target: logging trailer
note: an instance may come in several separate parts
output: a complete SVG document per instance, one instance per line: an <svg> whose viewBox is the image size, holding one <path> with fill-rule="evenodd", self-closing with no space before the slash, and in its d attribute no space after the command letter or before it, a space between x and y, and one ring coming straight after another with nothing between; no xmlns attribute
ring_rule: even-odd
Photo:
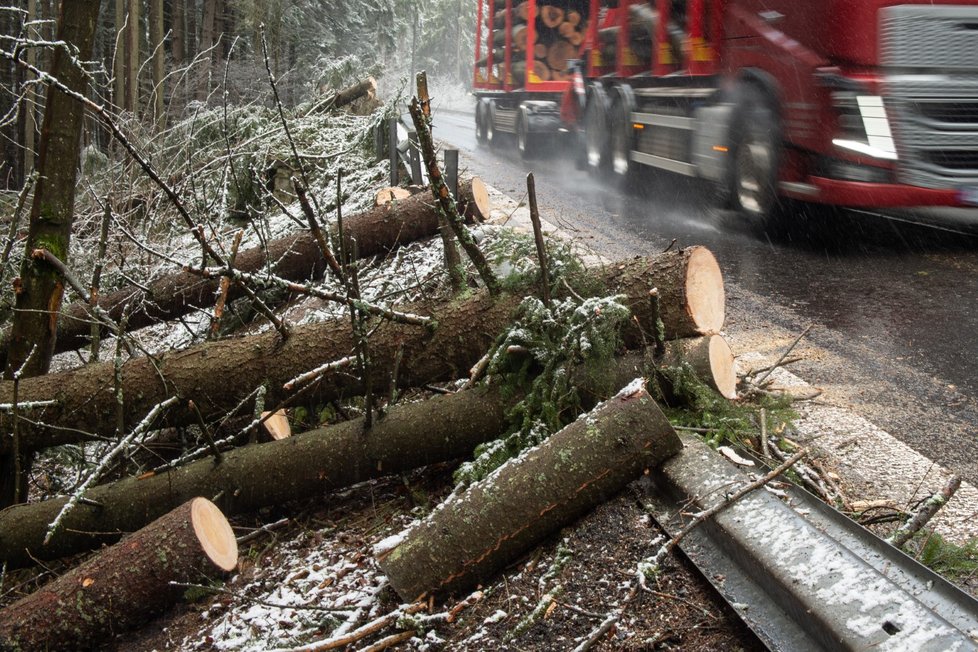
<svg viewBox="0 0 978 652"><path fill-rule="evenodd" d="M475 122L478 141L498 146L504 133L513 134L520 154L530 158L562 134L569 134L582 163L595 176L612 183L626 182L641 165L709 180L716 186L720 203L761 223L775 215L780 197L850 207L978 206L978 0L743 0L478 0L473 89L477 99Z"/></svg>

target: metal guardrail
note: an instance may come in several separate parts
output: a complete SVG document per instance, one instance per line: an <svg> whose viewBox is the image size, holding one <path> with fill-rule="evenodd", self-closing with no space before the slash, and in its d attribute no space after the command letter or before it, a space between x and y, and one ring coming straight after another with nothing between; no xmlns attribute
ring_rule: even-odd
<svg viewBox="0 0 978 652"><path fill-rule="evenodd" d="M822 650L978 650L978 601L943 578L800 489L790 489L787 504L766 490L754 491L701 526L682 542L679 547L769 649L789 651ZM697 439L684 437L685 451L665 464L661 480L645 494L654 516L667 532L674 533L682 526L681 511L694 504L715 502L717 494L739 487L750 478Z"/></svg>

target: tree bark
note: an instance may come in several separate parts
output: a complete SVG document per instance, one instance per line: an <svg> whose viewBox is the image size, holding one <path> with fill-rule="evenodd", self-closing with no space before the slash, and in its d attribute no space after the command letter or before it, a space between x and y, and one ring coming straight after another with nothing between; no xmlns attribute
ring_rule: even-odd
<svg viewBox="0 0 978 652"><path fill-rule="evenodd" d="M214 279L205 279L189 272L177 272L158 279L149 284L149 294L135 288L125 288L98 296L98 305L117 321L129 309L128 328L134 330L163 321L177 318L196 309L213 305L221 281ZM428 195L420 194L349 217L344 220L345 244L349 252L352 240L356 240L358 254L363 258L385 253L401 245L435 235L438 229L438 214ZM239 253L235 260L235 269L250 273L261 272L271 261L274 274L291 281L304 281L320 278L326 269L320 250L311 233L305 231L266 243L267 247L259 247ZM82 301L75 301L61 312L55 352L69 351L87 345L91 334L90 306ZM484 183L476 177L461 185L460 192L468 219L477 221L489 217L489 202ZM244 295L239 286L232 284L229 289L228 301ZM0 357L4 342L10 335L5 332L6 338L0 339Z"/></svg>
<svg viewBox="0 0 978 652"><path fill-rule="evenodd" d="M461 496L448 500L419 525L412 528L399 544L379 555L380 564L399 596L406 602L463 591L497 572L545 537L620 491L627 483L678 452L683 447L670 423L641 384L635 384L514 460L507 462L488 478L468 488Z"/></svg>
<svg viewBox="0 0 978 652"><path fill-rule="evenodd" d="M185 590L169 582L198 582L232 571L237 564L237 546L233 531L219 509L204 498L194 498L129 537L0 612L0 648L7 650L93 650L120 631L145 621L151 615L178 600Z"/></svg>
<svg viewBox="0 0 978 652"><path fill-rule="evenodd" d="M67 261L73 215L77 165L83 117L82 106L51 86L49 91L39 147L38 168L39 176L34 190L26 249L16 300L15 313L8 353L7 377L22 367L30 355L29 363L24 367L24 376L40 375L47 371L54 348L57 316L64 290L62 275L45 262L34 260L30 253L39 246L48 249L62 260ZM82 60L91 59L99 2L92 0L63 3L59 24L59 38L77 47ZM85 76L61 48L55 50L52 73L71 89L84 93L87 85Z"/></svg>
<svg viewBox="0 0 978 652"><path fill-rule="evenodd" d="M200 64L196 93L198 101L205 101L209 93L212 62L215 54L210 50L215 44L217 9L217 0L208 0L204 5L200 29L200 45L198 51L203 54Z"/></svg>
<svg viewBox="0 0 978 652"><path fill-rule="evenodd" d="M141 21L140 16L141 0L128 0L127 58L127 108L138 118L140 114L139 97L139 71L142 62L140 49L141 41Z"/></svg>
<svg viewBox="0 0 978 652"><path fill-rule="evenodd" d="M495 389L478 388L454 394L438 396L424 402L395 405L367 431L362 418L263 444L247 446L224 454L220 465L208 458L149 477L132 477L92 488L85 495L101 507L79 504L63 521L63 526L47 545L42 544L49 525L67 501L66 497L11 508L0 513L0 557L10 568L32 564L32 559L54 559L110 543L197 495L213 497L227 516L316 495L378 477L471 455L476 446L499 436L506 428L506 410L510 403Z"/></svg>
<svg viewBox="0 0 978 652"><path fill-rule="evenodd" d="M363 97L376 97L377 85L374 77L369 77L361 81L338 91L326 100L315 105L308 113L314 113L343 107Z"/></svg>
<svg viewBox="0 0 978 652"><path fill-rule="evenodd" d="M172 16L171 20L172 24L171 55L173 63L173 68L178 71L184 64L186 53L186 35L185 4L186 0L173 0L172 5Z"/></svg>
<svg viewBox="0 0 978 652"><path fill-rule="evenodd" d="M193 401L205 419L219 418L230 411L259 384L267 384L266 405L275 405L290 394L282 388L288 380L322 364L346 357L355 347L347 320L298 326L284 343L275 332L233 340L207 343L158 357L158 366L145 358L133 358L121 368L126 399L123 411L125 427L132 427L156 405L173 395ZM395 358L401 358L398 385L408 387L464 376L506 326L523 295L503 294L494 299L482 290L469 297L435 305L409 306L404 310L433 317L437 325L432 329L392 322L371 323L371 387L388 387ZM622 333L626 346L637 348L650 340L648 333L656 332L657 311L669 339L716 332L723 324L723 285L719 268L711 253L701 246L621 263L588 276L590 281L600 283L608 293L622 294L633 316ZM29 415L41 423L29 427L23 422L22 446L31 450L85 439L83 432L114 432L117 421L113 363L100 363L76 370L20 381L19 401L56 400L56 405L37 409ZM361 394L361 386L344 375L332 374L322 379L303 399L325 401ZM167 411L169 425L196 423L200 416L183 403ZM8 382L0 383L0 402L11 403L13 386ZM659 289L658 310L649 297L652 288ZM9 415L0 414L0 428L9 428Z"/></svg>
<svg viewBox="0 0 978 652"><path fill-rule="evenodd" d="M392 406L366 431L363 418L299 434L282 441L244 447L224 454L220 465L207 458L147 477L131 477L92 488L85 496L96 504L80 504L64 518L62 527L47 545L43 544L48 526L57 516L68 499L60 498L10 508L0 513L0 562L12 568L70 555L114 542L124 533L134 531L194 496L211 496L228 516L341 488L374 478L469 456L479 444L498 438L506 429L508 411L519 397L492 384L419 402ZM614 359L609 365L575 370L576 385L582 392L582 404L589 408L637 376L647 374L652 367L647 353L634 353Z"/></svg>
<svg viewBox="0 0 978 652"><path fill-rule="evenodd" d="M47 373L55 347L57 318L64 291L64 279L57 269L43 261L36 260L31 254L36 248L45 248L67 262L73 217L77 166L84 113L81 105L51 86L48 93L37 161L38 178L34 189L25 254L16 288L15 309L6 361L6 378L18 372L24 378ZM95 0L62 3L57 38L78 48L78 58L84 61L91 58L100 2ZM25 447L17 451L7 428L0 437L0 508L27 497L18 489L30 466L31 453ZM84 93L87 85L85 75L63 48L55 48L51 73L69 88Z"/></svg>
<svg viewBox="0 0 978 652"><path fill-rule="evenodd" d="M126 78L126 67L127 63L126 52L128 40L126 26L126 10L127 0L115 0L114 5L115 29L113 79L113 101L116 107L121 110L127 109Z"/></svg>
<svg viewBox="0 0 978 652"><path fill-rule="evenodd" d="M159 131L165 127L166 118L164 98L165 58L163 0L151 0L149 17L150 23L150 47L153 54L152 60L153 82L153 117Z"/></svg>

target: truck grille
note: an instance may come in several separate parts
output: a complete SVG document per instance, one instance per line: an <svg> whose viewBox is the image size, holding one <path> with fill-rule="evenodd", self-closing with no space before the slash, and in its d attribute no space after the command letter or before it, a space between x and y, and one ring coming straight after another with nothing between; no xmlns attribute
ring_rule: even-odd
<svg viewBox="0 0 978 652"><path fill-rule="evenodd" d="M899 154L898 180L911 185L942 189L978 184L978 39L978 6L959 6L903 5L881 9L880 14L881 62L886 71L885 100Z"/></svg>

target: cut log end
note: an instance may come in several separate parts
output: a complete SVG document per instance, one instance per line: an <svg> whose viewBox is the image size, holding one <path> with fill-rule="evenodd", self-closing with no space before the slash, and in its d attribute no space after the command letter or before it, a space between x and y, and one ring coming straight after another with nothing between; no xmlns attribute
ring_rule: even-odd
<svg viewBox="0 0 978 652"><path fill-rule="evenodd" d="M238 551L236 538L227 520L219 508L213 503L205 498L198 498L193 500L191 507L191 519L194 531L203 551L216 567L226 572L230 572L237 566L238 558Z"/></svg>
<svg viewBox="0 0 978 652"><path fill-rule="evenodd" d="M713 381L715 389L725 398L732 400L737 398L736 388L737 380L734 364L734 357L725 339L717 334L709 338L709 358Z"/></svg>
<svg viewBox="0 0 978 652"><path fill-rule="evenodd" d="M471 182L472 202L473 207L472 214L473 219L480 221L484 221L488 219L490 215L490 203L488 190L486 185L479 177L474 177Z"/></svg>
<svg viewBox="0 0 978 652"><path fill-rule="evenodd" d="M265 430L272 440L279 440L287 438L291 436L291 429L286 415L284 409L280 409L273 414L267 411L261 413L261 418L264 420L262 424Z"/></svg>
<svg viewBox="0 0 978 652"><path fill-rule="evenodd" d="M721 330L725 317L725 295L721 270L713 254L704 247L697 246L690 250L687 268L686 285L687 304L690 316L699 332L703 334L714 334Z"/></svg>
<svg viewBox="0 0 978 652"><path fill-rule="evenodd" d="M380 206L385 205L393 202L411 197L413 193L409 189L398 187L386 187L376 192L374 206Z"/></svg>

